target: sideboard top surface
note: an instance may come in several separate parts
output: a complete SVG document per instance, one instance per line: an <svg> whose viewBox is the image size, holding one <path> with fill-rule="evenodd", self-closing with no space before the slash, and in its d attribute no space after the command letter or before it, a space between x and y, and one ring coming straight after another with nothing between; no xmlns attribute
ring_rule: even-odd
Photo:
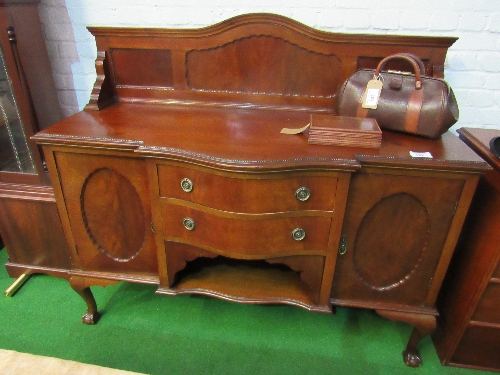
<svg viewBox="0 0 500 375"><path fill-rule="evenodd" d="M279 169L303 166L325 168L358 169L362 164L393 165L403 164L421 168L485 171L487 164L452 133L445 133L440 139L434 140L387 131L383 132L381 149L324 146L308 144L307 129L304 134L292 135L279 133L283 127L300 128L309 123L310 114L299 111L286 111L231 109L227 108L172 106L118 103L99 111L83 111L72 116L39 133L34 137L39 144L64 145L132 150L145 156L180 159L204 164L246 169ZM409 152L430 152L432 159L412 157Z"/></svg>

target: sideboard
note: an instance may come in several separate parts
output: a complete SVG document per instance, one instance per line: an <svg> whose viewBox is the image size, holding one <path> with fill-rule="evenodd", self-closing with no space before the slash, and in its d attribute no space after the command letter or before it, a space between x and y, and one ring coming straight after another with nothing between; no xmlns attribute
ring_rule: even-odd
<svg viewBox="0 0 500 375"><path fill-rule="evenodd" d="M384 56L397 52L411 52L423 58L427 75L443 77L444 57L454 38L352 35L324 33L278 15L254 14L240 16L206 28L189 30L91 27L98 48L96 84L86 109L33 136L43 148L71 258L71 267L64 269L7 263L11 276L24 272L42 272L67 279L88 305L83 321L91 325L98 320L98 310L89 286L125 281L158 285L157 294L201 294L244 303L284 303L319 312L331 312L334 305L374 309L384 317L409 323L415 327L404 353L404 361L411 366L419 366L418 343L435 328L437 312L435 302L480 175L490 167L450 132L435 140L384 131L380 149L308 145L307 131L298 135L281 134L280 129L305 127L312 113L335 115L335 91L356 68L374 67ZM390 69L409 70L403 61ZM413 157L410 152L428 153L429 157Z"/></svg>

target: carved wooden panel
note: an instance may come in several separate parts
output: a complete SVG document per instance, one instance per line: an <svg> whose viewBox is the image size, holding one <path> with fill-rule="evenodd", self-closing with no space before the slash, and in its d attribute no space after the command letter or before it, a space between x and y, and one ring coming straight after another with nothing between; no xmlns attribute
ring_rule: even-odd
<svg viewBox="0 0 500 375"><path fill-rule="evenodd" d="M112 60L112 66L115 83L117 87L124 87L131 86L149 88L153 87L158 88L173 88L172 54L170 50L140 49L123 49L117 48L111 50Z"/></svg>
<svg viewBox="0 0 500 375"><path fill-rule="evenodd" d="M190 89L198 91L275 95L329 98L333 96L339 84L341 61L336 55L319 53L297 45L278 37L267 35L252 35L247 37L239 39L216 48L189 51L186 55L186 68L188 85Z"/></svg>
<svg viewBox="0 0 500 375"><path fill-rule="evenodd" d="M447 49L457 38L451 38L349 34L331 33L314 29L282 16L261 13L241 15L211 26L197 29L165 29L89 27L90 32L95 36L98 50L96 65L98 76L87 109L101 109L116 101L167 103L191 105L195 104L249 108L295 109L305 111L333 112L335 105L335 93L340 85L359 67L372 66L382 58L391 54L403 52L414 53L425 61L428 74L443 77L442 69Z"/></svg>
<svg viewBox="0 0 500 375"><path fill-rule="evenodd" d="M419 306L423 307L453 218L455 214L455 209L463 188L463 180L434 177L361 174L352 177L342 234L346 236L347 251L338 257L331 297L338 300L381 302Z"/></svg>
<svg viewBox="0 0 500 375"><path fill-rule="evenodd" d="M151 229L151 213L148 184L143 160L129 157L100 156L66 153L56 153L56 160L67 211L78 255L76 267L89 271L126 271L153 274L157 272L154 238Z"/></svg>
<svg viewBox="0 0 500 375"><path fill-rule="evenodd" d="M380 291L396 288L412 277L420 264L427 248L430 221L428 213L423 203L414 196L406 193L398 193L384 198L377 203L367 212L362 221L355 239L353 251L354 265L358 278L369 288ZM391 230L380 231L381 222ZM386 268L388 262L394 263L397 267ZM372 256L375 251L380 256ZM378 233L374 237L373 233Z"/></svg>
<svg viewBox="0 0 500 375"><path fill-rule="evenodd" d="M85 180L80 197L82 216L87 233L95 246L104 254L116 261L127 261L138 255L144 243L145 238L144 217L144 209L137 191L128 179L113 169L107 168L100 168L91 173Z"/></svg>

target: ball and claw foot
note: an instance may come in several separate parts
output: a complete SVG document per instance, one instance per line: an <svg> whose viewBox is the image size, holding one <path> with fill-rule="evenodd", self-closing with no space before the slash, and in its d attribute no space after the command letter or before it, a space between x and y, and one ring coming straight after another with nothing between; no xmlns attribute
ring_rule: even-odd
<svg viewBox="0 0 500 375"><path fill-rule="evenodd" d="M87 313L82 316L82 321L83 323L88 325L92 325L96 324L100 317L100 315L97 311L96 313Z"/></svg>
<svg viewBox="0 0 500 375"><path fill-rule="evenodd" d="M418 352L414 351L414 352L406 350L404 351L403 352L403 359L406 365L410 367L418 367L422 365L422 360Z"/></svg>

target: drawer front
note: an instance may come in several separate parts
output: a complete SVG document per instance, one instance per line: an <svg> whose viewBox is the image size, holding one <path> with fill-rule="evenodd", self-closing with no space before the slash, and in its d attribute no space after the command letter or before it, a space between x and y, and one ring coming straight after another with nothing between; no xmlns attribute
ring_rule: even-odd
<svg viewBox="0 0 500 375"><path fill-rule="evenodd" d="M500 284L494 283L490 283L487 287L473 315L472 320L483 322L500 324Z"/></svg>
<svg viewBox="0 0 500 375"><path fill-rule="evenodd" d="M451 363L456 364L472 366L485 369L493 369L500 370L500 357L499 353L500 341L500 329L488 327L469 326L464 333L458 346L451 359Z"/></svg>
<svg viewBox="0 0 500 375"><path fill-rule="evenodd" d="M323 210L332 211L335 199L337 180L336 174L330 177L320 176L301 175L297 173L284 177L277 178L269 175L259 178L237 178L230 175L217 175L193 169L174 166L158 165L159 193L161 197L175 198L184 200L225 211L249 213L260 213L305 210ZM182 180L186 182L185 189L191 191L184 191L181 185ZM303 199L297 198L296 194ZM309 194L308 198L304 199Z"/></svg>
<svg viewBox="0 0 500 375"><path fill-rule="evenodd" d="M312 216L290 217L281 217L262 215L249 219L247 214L244 218L237 215L222 215L215 212L206 212L188 207L172 204L163 204L162 209L164 237L166 241L176 241L190 244L223 255L227 255L233 258L249 259L268 256L305 255L325 255L327 247L331 221L331 217ZM305 237L301 240L294 239L291 234L297 227L305 231ZM195 222L192 230L186 229L184 220L188 218ZM300 235L301 231L295 231L296 236Z"/></svg>

